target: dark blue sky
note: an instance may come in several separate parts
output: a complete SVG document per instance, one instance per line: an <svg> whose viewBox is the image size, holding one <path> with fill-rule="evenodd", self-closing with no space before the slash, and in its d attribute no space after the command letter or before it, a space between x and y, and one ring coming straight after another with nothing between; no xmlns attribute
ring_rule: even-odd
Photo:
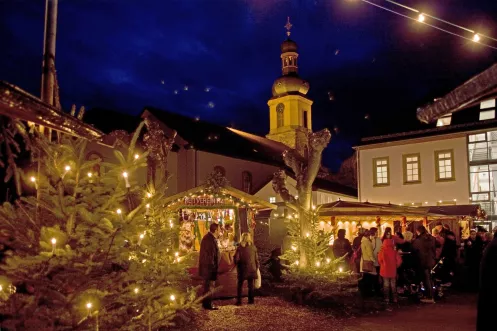
<svg viewBox="0 0 497 331"><path fill-rule="evenodd" d="M497 58L497 51L437 31L354 0L93 0L59 0L59 14L56 64L63 106L67 109L73 104L107 108L129 113L139 113L147 104L260 134L268 132L268 109L266 103L271 94L271 84L280 74L279 46L286 36L283 27L289 15L293 24L292 37L300 46L300 75L311 83L309 95L315 102L313 110L314 129L325 127L339 129L326 153L326 162L334 168L353 151L349 148L362 136L413 128L418 125L415 116L416 108L448 91L492 64ZM44 21L44 0L0 0L0 79L9 81L35 94L39 95ZM494 0L479 0L411 1L403 0L403 4L415 6L428 13L488 34L497 38L497 7ZM335 101L329 101L328 91L334 93ZM374 0L379 3L388 4L382 0Z"/></svg>

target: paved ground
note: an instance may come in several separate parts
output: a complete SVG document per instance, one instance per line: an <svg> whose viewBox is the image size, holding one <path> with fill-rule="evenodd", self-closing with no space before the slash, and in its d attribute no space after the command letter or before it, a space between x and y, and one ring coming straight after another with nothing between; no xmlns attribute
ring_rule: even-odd
<svg viewBox="0 0 497 331"><path fill-rule="evenodd" d="M405 306L389 311L384 311L367 316L345 319L337 319L331 315L317 312L283 301L277 298L257 298L256 305L245 305L241 307L234 306L232 301L221 301L215 303L221 308L217 311L202 311L202 323L189 330L208 331L220 331L224 330L235 331L273 331L280 330L303 331L307 330L318 331L447 331L475 331L476 307L476 297L471 295L452 295L444 302L431 305L426 304L417 306L413 305Z"/></svg>

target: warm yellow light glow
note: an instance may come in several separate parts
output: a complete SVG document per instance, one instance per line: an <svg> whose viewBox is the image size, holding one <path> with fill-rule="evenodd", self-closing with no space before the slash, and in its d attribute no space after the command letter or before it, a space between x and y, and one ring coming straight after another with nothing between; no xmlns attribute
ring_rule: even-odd
<svg viewBox="0 0 497 331"><path fill-rule="evenodd" d="M342 271L343 273L343 268L341 266L339 269L340 274Z"/></svg>
<svg viewBox="0 0 497 331"><path fill-rule="evenodd" d="M326 260L327 263L330 263L331 261L330 257L329 259L328 257Z"/></svg>
<svg viewBox="0 0 497 331"><path fill-rule="evenodd" d="M179 256L179 252L175 252L175 257L178 257Z"/></svg>
<svg viewBox="0 0 497 331"><path fill-rule="evenodd" d="M123 177L126 178L128 177L128 173L126 171L122 173Z"/></svg>
<svg viewBox="0 0 497 331"><path fill-rule="evenodd" d="M57 241L56 238L52 238L51 241L52 244L55 245Z"/></svg>
<svg viewBox="0 0 497 331"><path fill-rule="evenodd" d="M442 203L442 200L439 200L439 203Z"/></svg>
<svg viewBox="0 0 497 331"><path fill-rule="evenodd" d="M141 239L145 238L144 237L144 234L140 234L139 237Z"/></svg>
<svg viewBox="0 0 497 331"><path fill-rule="evenodd" d="M309 237L311 235L308 233L306 233L306 237Z"/></svg>
<svg viewBox="0 0 497 331"><path fill-rule="evenodd" d="M135 287L134 292L136 295L139 291L139 289L137 288L136 289Z"/></svg>
<svg viewBox="0 0 497 331"><path fill-rule="evenodd" d="M4 286L0 285L0 292L3 291L3 287Z"/></svg>
<svg viewBox="0 0 497 331"><path fill-rule="evenodd" d="M324 226L325 222L324 221L320 221L320 225L323 226Z"/></svg>
<svg viewBox="0 0 497 331"><path fill-rule="evenodd" d="M150 204L146 204L146 208L150 208Z"/></svg>
<svg viewBox="0 0 497 331"><path fill-rule="evenodd" d="M92 173L90 172L89 171L87 175L90 179L92 177Z"/></svg>
<svg viewBox="0 0 497 331"><path fill-rule="evenodd" d="M458 199L453 199L454 202L458 201L456 200Z"/></svg>
<svg viewBox="0 0 497 331"><path fill-rule="evenodd" d="M475 42L479 42L480 40L480 36L477 34L476 33L473 37L473 41Z"/></svg>
<svg viewBox="0 0 497 331"><path fill-rule="evenodd" d="M171 222L170 224L170 228L173 228L174 226Z"/></svg>
<svg viewBox="0 0 497 331"><path fill-rule="evenodd" d="M66 165L64 169L67 171L71 170L71 167L67 165Z"/></svg>
<svg viewBox="0 0 497 331"><path fill-rule="evenodd" d="M92 303L90 302L89 301L86 305L87 309L91 309L92 307Z"/></svg>
<svg viewBox="0 0 497 331"><path fill-rule="evenodd" d="M331 226L331 221L329 221L328 224L329 225Z"/></svg>
<svg viewBox="0 0 497 331"><path fill-rule="evenodd" d="M122 212L122 210L121 209L117 209L116 212L117 214L121 214Z"/></svg>
<svg viewBox="0 0 497 331"><path fill-rule="evenodd" d="M35 181L36 183L36 178L33 176L31 176L30 179L30 181L34 183Z"/></svg>
<svg viewBox="0 0 497 331"><path fill-rule="evenodd" d="M139 157L138 153L137 155L136 153L134 156L135 159L138 159Z"/></svg>
<svg viewBox="0 0 497 331"><path fill-rule="evenodd" d="M312 205L312 210L315 210L316 208L316 206L314 205Z"/></svg>
<svg viewBox="0 0 497 331"><path fill-rule="evenodd" d="M176 299L174 295L170 295L170 299L171 301L175 301L175 299Z"/></svg>
<svg viewBox="0 0 497 331"><path fill-rule="evenodd" d="M420 22L424 22L425 20L425 16L422 14L421 13L418 17L418 21Z"/></svg>
<svg viewBox="0 0 497 331"><path fill-rule="evenodd" d="M426 202L425 200L425 204L428 204L427 200Z"/></svg>
<svg viewBox="0 0 497 331"><path fill-rule="evenodd" d="M297 261L293 262L297 265L299 265L299 261Z"/></svg>
<svg viewBox="0 0 497 331"><path fill-rule="evenodd" d="M316 267L320 267L321 263L319 261L317 262L316 263Z"/></svg>
<svg viewBox="0 0 497 331"><path fill-rule="evenodd" d="M147 194L148 199L149 198L153 197L152 196L152 195L149 191Z"/></svg>
<svg viewBox="0 0 497 331"><path fill-rule="evenodd" d="M291 246L291 249L294 251L298 250L297 249L297 247L293 246Z"/></svg>

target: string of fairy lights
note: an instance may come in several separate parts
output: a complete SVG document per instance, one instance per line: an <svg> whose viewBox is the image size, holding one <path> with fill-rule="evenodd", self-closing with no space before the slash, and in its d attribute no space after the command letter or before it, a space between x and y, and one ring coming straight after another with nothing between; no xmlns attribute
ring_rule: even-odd
<svg viewBox="0 0 497 331"><path fill-rule="evenodd" d="M497 42L497 39L491 37L478 31L462 26L440 18L417 9L392 0L379 0L400 8L409 13L403 13L392 8L387 7L374 0L360 0L362 2L375 7L399 16L433 28L445 33L473 42L492 49L497 50L497 46L490 45L491 42ZM448 30L450 27L458 30L455 31ZM435 25L439 22L443 26ZM410 13L414 13L415 17Z"/></svg>

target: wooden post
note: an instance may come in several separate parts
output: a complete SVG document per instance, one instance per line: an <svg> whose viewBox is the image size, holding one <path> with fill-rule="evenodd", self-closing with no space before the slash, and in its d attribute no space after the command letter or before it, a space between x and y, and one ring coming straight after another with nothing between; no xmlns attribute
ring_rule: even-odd
<svg viewBox="0 0 497 331"><path fill-rule="evenodd" d="M426 229L428 223L428 219L426 215L423 219L423 225Z"/></svg>

